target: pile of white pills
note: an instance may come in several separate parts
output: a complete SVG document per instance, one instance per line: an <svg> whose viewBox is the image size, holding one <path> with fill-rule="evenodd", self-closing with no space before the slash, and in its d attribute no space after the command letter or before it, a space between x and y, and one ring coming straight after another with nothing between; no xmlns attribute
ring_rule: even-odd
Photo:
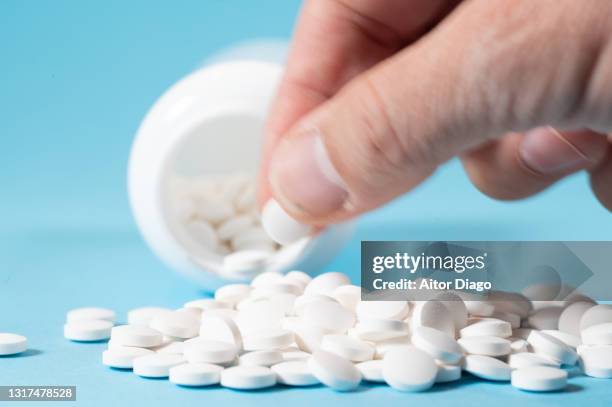
<svg viewBox="0 0 612 407"><path fill-rule="evenodd" d="M337 391L352 391L363 381L385 383L399 391L425 391L436 384L460 380L464 371L483 380L506 382L521 390L539 392L563 390L568 382L567 368L578 364L585 375L598 378L612 378L612 305L599 305L585 296L576 296L565 302L532 302L520 294L493 293L484 301L463 301L459 295L446 291L434 300L416 302L400 301L361 301L361 288L351 284L346 275L334 271L312 278L302 271L291 271L285 275L274 272L261 273L249 284L229 284L218 289L213 298L196 299L175 310L161 307L143 307L129 311L126 325L114 326L115 312L101 308L83 308L69 311L64 329L66 338L77 341L97 341L110 338L102 357L103 364L118 369L130 369L141 377L162 378L181 386L207 386L217 384L228 388L246 390L266 388L280 384L288 386L311 386L321 383Z"/></svg>
<svg viewBox="0 0 612 407"><path fill-rule="evenodd" d="M171 208L177 225L176 232L182 244L191 252L202 258L220 262L223 266L221 274L226 278L243 280L252 278L274 260L274 255L286 245L293 243L309 235L311 231L311 227L299 223L289 217L276 201L272 200L265 206L261 214L257 210L255 180L244 173L231 175L173 179L171 185Z"/></svg>

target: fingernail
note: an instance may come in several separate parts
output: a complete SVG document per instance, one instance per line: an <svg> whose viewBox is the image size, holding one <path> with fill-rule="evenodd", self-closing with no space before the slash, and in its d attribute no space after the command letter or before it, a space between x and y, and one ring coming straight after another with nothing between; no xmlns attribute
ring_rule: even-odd
<svg viewBox="0 0 612 407"><path fill-rule="evenodd" d="M534 129L527 132L519 149L519 153L522 160L529 168L539 173L547 175L553 175L560 174L575 169L579 169L588 165L590 162L589 158L560 133L553 128L548 126Z"/></svg>
<svg viewBox="0 0 612 407"><path fill-rule="evenodd" d="M295 212L311 216L324 216L339 210L344 204L348 195L345 185L331 161L321 136L317 130L310 129L286 138L280 143L273 155L269 170L270 183L273 193L282 205Z"/></svg>

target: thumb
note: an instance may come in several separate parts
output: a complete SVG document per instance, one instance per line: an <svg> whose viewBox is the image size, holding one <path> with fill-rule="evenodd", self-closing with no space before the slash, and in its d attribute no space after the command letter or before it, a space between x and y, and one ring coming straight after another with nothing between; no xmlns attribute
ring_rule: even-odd
<svg viewBox="0 0 612 407"><path fill-rule="evenodd" d="M268 178L273 195L292 216L304 222L319 225L340 221L377 207L416 186L447 160L507 131L521 131L546 124L556 126L589 127L599 130L609 129L611 117L604 113L610 105L610 95L603 90L610 88L610 77L594 72L610 72L610 58L599 55L612 47L605 44L610 41L609 26L601 16L610 15L592 7L586 11L571 0L562 0L568 7L558 7L558 1L544 0L540 2L521 2L519 7L500 8L498 2L466 2L430 35L354 79L337 94L305 117L282 138L270 161ZM516 24L524 19L538 22L538 24ZM566 27L575 27L569 34ZM602 7L611 7L602 1Z"/></svg>

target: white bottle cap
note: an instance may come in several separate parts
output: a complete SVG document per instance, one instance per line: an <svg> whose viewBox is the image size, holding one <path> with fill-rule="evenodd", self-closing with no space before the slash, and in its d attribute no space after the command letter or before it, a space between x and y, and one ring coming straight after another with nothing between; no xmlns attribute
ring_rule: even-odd
<svg viewBox="0 0 612 407"><path fill-rule="evenodd" d="M245 60L215 64L201 69L189 75L170 88L151 108L140 127L132 149L129 165L128 184L130 203L138 226L147 243L160 258L173 269L187 276L204 288L212 290L230 281L223 275L223 260L217 255L196 251L181 239L184 227L170 207L173 191L170 181L176 177L212 176L244 172L256 175L263 138L264 123L282 73L282 66L274 63ZM285 271L297 269L313 272L325 265L350 237L353 228L352 222L331 227L322 233L282 248L262 271Z"/></svg>

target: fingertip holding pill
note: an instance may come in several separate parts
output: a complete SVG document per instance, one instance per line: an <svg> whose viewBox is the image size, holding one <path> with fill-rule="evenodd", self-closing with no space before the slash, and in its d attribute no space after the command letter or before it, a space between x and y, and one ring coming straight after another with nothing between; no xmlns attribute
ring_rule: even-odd
<svg viewBox="0 0 612 407"><path fill-rule="evenodd" d="M262 225L267 234L276 242L283 245L290 244L310 235L314 229L310 226L299 222L289 215L276 200L270 199L265 205L262 211L262 217L261 219Z"/></svg>

